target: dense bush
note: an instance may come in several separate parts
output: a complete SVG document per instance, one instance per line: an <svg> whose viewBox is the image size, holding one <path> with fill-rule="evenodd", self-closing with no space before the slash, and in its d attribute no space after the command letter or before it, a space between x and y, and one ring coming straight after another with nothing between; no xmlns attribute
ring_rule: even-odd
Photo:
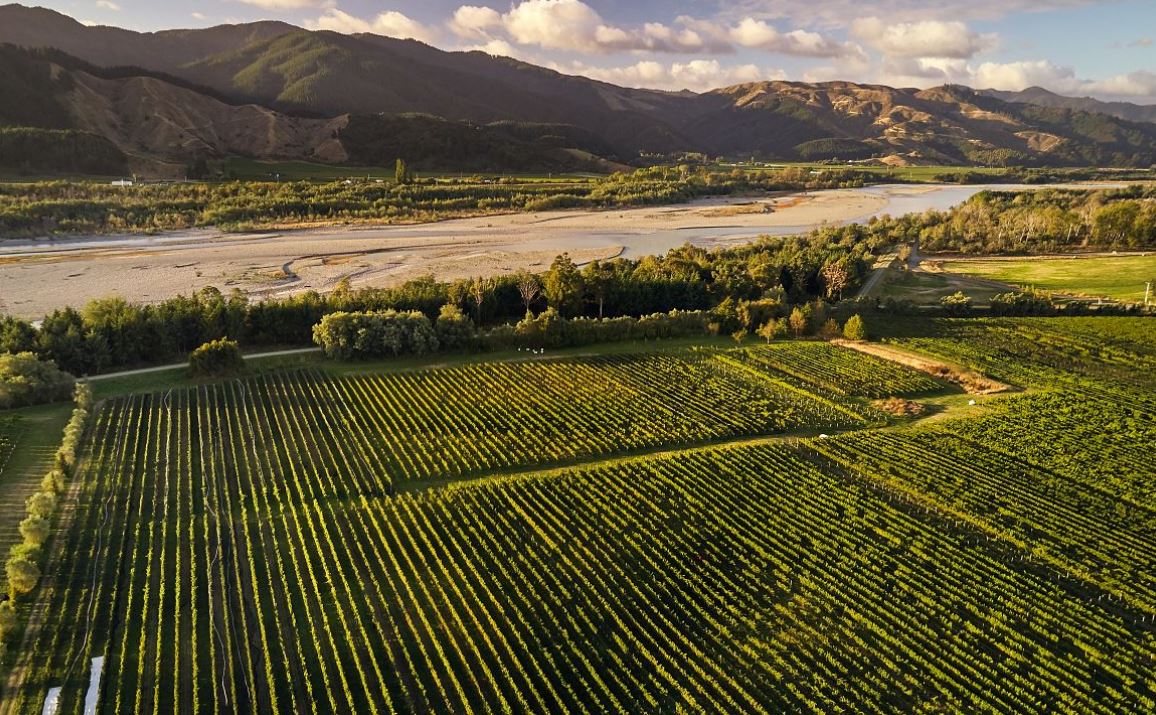
<svg viewBox="0 0 1156 715"><path fill-rule="evenodd" d="M0 409L6 409L53 402L67 399L72 392L75 380L71 375L58 369L52 361L41 360L33 352L21 352L16 354L8 353L0 354Z"/></svg>
<svg viewBox="0 0 1156 715"><path fill-rule="evenodd" d="M1058 252L1092 247L1115 248L1148 248L1156 245L1156 187L1134 185L1127 188L1101 190L1043 189L1026 192L996 191L983 192L947 212L930 211L893 220L907 239L918 238L924 251L950 251L974 254Z"/></svg>
<svg viewBox="0 0 1156 715"><path fill-rule="evenodd" d="M189 363L192 374L199 377L214 377L235 374L244 370L244 360L238 344L235 340L226 339L222 338L205 343L193 351L190 356Z"/></svg>
<svg viewBox="0 0 1156 715"><path fill-rule="evenodd" d="M1046 293L1030 290L1021 292L1013 292L996 295L992 298L990 311L993 316L1047 316L1056 314L1057 308Z"/></svg>
<svg viewBox="0 0 1156 715"><path fill-rule="evenodd" d="M942 297L939 302L940 307L945 315L953 317L964 317L969 316L972 312L972 299L961 291L957 291L956 293Z"/></svg>
<svg viewBox="0 0 1156 715"><path fill-rule="evenodd" d="M499 331L485 339L494 346L503 347L558 348L608 342L683 337L706 334L710 316L706 311L673 311L669 313L644 316L639 318L625 317L602 319L586 318L564 319L551 307L536 317L528 316L516 325L513 332Z"/></svg>
<svg viewBox="0 0 1156 715"><path fill-rule="evenodd" d="M127 159L123 152L106 138L86 132L71 130L43 129L24 127L0 127L0 168L30 173L56 173L110 175L123 174L127 169Z"/></svg>
<svg viewBox="0 0 1156 715"><path fill-rule="evenodd" d="M313 329L314 342L321 347L328 357L342 360L403 355L422 355L437 351L439 346L437 332L428 317L417 311L402 312L389 310L380 312L365 312L361 313L339 312L326 315Z"/></svg>

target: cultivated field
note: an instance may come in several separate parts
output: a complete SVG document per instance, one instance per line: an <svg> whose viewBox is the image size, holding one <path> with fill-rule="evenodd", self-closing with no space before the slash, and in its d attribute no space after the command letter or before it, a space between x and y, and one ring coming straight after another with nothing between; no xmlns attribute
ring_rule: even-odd
<svg viewBox="0 0 1156 715"><path fill-rule="evenodd" d="M304 369L111 399L100 408L79 476L78 510L62 541L63 556L43 585L45 619L16 666L25 684L7 697L8 712L39 713L48 686L63 685L60 713L81 712L92 657L105 656L100 712L809 711L860 710L1139 712L1156 706L1149 675L1156 660L1156 460L1149 447L1156 439L1156 330L1144 318L917 321L889 339L1015 383L1024 394L988 398L933 421L886 426L865 401L873 395L909 395L955 405L954 388L881 358L818 343L657 351L351 375Z"/></svg>

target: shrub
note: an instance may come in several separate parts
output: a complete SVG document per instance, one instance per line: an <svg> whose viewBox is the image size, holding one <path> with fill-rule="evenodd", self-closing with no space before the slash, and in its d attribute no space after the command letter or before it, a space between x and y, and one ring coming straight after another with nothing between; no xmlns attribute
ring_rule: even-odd
<svg viewBox="0 0 1156 715"><path fill-rule="evenodd" d="M14 599L30 592L35 588L41 575L41 571L36 561L37 551L26 543L14 547L12 555L6 564L6 574L9 586L10 597Z"/></svg>
<svg viewBox="0 0 1156 715"><path fill-rule="evenodd" d="M236 374L244 369L244 360L237 342L229 339L218 339L203 344L191 353L189 363L193 375L200 377L212 377Z"/></svg>
<svg viewBox="0 0 1156 715"><path fill-rule="evenodd" d="M393 310L374 312L337 312L325 316L313 329L314 342L322 348L328 357L343 360L363 358L408 355L422 355L438 351L439 345L438 335L431 321L420 311L401 312Z"/></svg>
<svg viewBox="0 0 1156 715"><path fill-rule="evenodd" d="M73 391L76 378L58 369L52 360L41 360L30 351L13 354L0 354L0 409L5 409L53 402L67 399Z"/></svg>
<svg viewBox="0 0 1156 715"><path fill-rule="evenodd" d="M435 324L435 329L440 347L447 350L461 349L467 347L474 338L475 330L473 322L454 304L447 304L442 306Z"/></svg>
<svg viewBox="0 0 1156 715"><path fill-rule="evenodd" d="M47 540L51 532L51 521L47 518L31 514L19 524L19 530L25 543L37 547L42 546Z"/></svg>
<svg viewBox="0 0 1156 715"><path fill-rule="evenodd" d="M818 329L818 336L825 340L832 340L839 337L841 333L840 329L837 323L834 319L829 319Z"/></svg>
<svg viewBox="0 0 1156 715"><path fill-rule="evenodd" d="M953 317L964 317L970 315L972 311L972 299L961 291L959 291L951 295L945 296L940 299L940 305L946 315Z"/></svg>
<svg viewBox="0 0 1156 715"><path fill-rule="evenodd" d="M1056 314L1056 307L1046 293L1032 290L1027 291L1006 293L994 296L991 302L991 314L997 316L1044 316Z"/></svg>
<svg viewBox="0 0 1156 715"><path fill-rule="evenodd" d="M845 339L853 341L863 341L869 339L864 320L857 314L850 317L846 322L843 329L843 335Z"/></svg>

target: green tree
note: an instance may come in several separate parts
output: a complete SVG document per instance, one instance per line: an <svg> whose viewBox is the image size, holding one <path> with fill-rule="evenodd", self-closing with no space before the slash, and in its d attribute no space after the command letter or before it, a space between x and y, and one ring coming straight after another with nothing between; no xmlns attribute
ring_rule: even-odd
<svg viewBox="0 0 1156 715"><path fill-rule="evenodd" d="M9 586L10 596L14 598L31 592L35 587L41 575L41 571L33 557L36 551L27 549L14 550L13 556L6 562L6 573Z"/></svg>
<svg viewBox="0 0 1156 715"><path fill-rule="evenodd" d="M54 362L64 370L76 375L85 375L100 369L107 361L107 345L89 335L81 314L73 308L65 308L54 312L45 317L37 336L38 352Z"/></svg>
<svg viewBox="0 0 1156 715"><path fill-rule="evenodd" d="M825 340L832 340L839 337L841 332L837 323L832 317L820 326L817 332L818 336Z"/></svg>
<svg viewBox="0 0 1156 715"><path fill-rule="evenodd" d="M37 334L35 330L29 322L14 317L0 316L0 353L13 353L35 351Z"/></svg>
<svg viewBox="0 0 1156 715"><path fill-rule="evenodd" d="M583 288L582 277L577 267L567 253L563 253L554 260L544 279L544 292L550 306L555 308L561 316L568 317L576 315L581 311Z"/></svg>
<svg viewBox="0 0 1156 715"><path fill-rule="evenodd" d="M460 349L468 346L475 333L474 325L458 306L448 302L441 309L435 324L435 329L440 347L449 350Z"/></svg>
<svg viewBox="0 0 1156 715"><path fill-rule="evenodd" d="M72 394L75 382L72 376L58 369L53 362L39 359L33 352L23 352L18 354L0 353L0 409L4 409L41 404L68 399Z"/></svg>
<svg viewBox="0 0 1156 715"><path fill-rule="evenodd" d="M25 543L34 547L40 547L46 542L50 535L51 531L51 523L48 519L35 515L29 515L19 524L19 529Z"/></svg>
<svg viewBox="0 0 1156 715"><path fill-rule="evenodd" d="M792 311L788 319L789 327L795 338L801 337L806 331L808 327L809 321L806 311L799 307L795 307Z"/></svg>
<svg viewBox="0 0 1156 715"><path fill-rule="evenodd" d="M903 244L898 248L897 256L904 271L910 270L910 261L913 251L912 246L908 244Z"/></svg>
<svg viewBox="0 0 1156 715"><path fill-rule="evenodd" d="M205 343L191 353L189 361L190 368L194 376L203 377L214 377L235 374L244 370L244 360L237 342L229 339L222 338Z"/></svg>
<svg viewBox="0 0 1156 715"><path fill-rule="evenodd" d="M867 340L868 336L865 324L860 315L857 314L850 317L846 322L843 329L843 335L845 339L853 341L862 341Z"/></svg>
<svg viewBox="0 0 1156 715"><path fill-rule="evenodd" d="M46 519L50 519L55 512L57 505L57 496L52 492L38 491L28 498L26 502L27 512L31 515L40 517Z"/></svg>
<svg viewBox="0 0 1156 715"><path fill-rule="evenodd" d="M613 272L606 267L599 260L593 260L583 270L581 274L583 283L591 298L598 306L598 316L601 320L604 316L604 305L614 276Z"/></svg>
<svg viewBox="0 0 1156 715"><path fill-rule="evenodd" d="M844 291L850 283L851 275L845 258L837 261L832 261L825 264L821 270L824 288L827 298L833 300L840 300Z"/></svg>
<svg viewBox="0 0 1156 715"><path fill-rule="evenodd" d="M487 298L493 290L493 283L490 279L481 277L475 277L469 281L468 293L475 308L475 324L480 327L482 324L482 308Z"/></svg>
<svg viewBox="0 0 1156 715"><path fill-rule="evenodd" d="M0 643L6 643L10 642L18 627L19 623L17 614L14 603L11 599L0 602Z"/></svg>
<svg viewBox="0 0 1156 715"><path fill-rule="evenodd" d="M395 163L395 182L400 185L412 183L413 179L413 175L406 162L403 158L398 158Z"/></svg>
<svg viewBox="0 0 1156 715"><path fill-rule="evenodd" d="M771 318L758 328L757 335L763 338L769 343L773 340L787 337L788 333L787 324L785 320L778 318Z"/></svg>

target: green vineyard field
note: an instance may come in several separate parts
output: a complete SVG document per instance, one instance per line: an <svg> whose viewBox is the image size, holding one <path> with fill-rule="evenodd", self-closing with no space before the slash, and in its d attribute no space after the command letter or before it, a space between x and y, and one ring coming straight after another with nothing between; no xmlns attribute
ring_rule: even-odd
<svg viewBox="0 0 1156 715"><path fill-rule="evenodd" d="M789 375L817 388L830 390L841 395L876 398L922 394L943 390L943 384L925 374L898 364L826 343L812 342L794 342L749 349L735 355L745 363L762 370Z"/></svg>
<svg viewBox="0 0 1156 715"><path fill-rule="evenodd" d="M1025 391L968 405L957 389L882 359L819 343L676 350L518 362L487 362L375 374L285 371L106 400L96 414L76 478L76 509L59 538L60 556L43 579L41 624L17 662L21 685L6 693L4 713L41 713L49 687L61 687L59 714L83 713L91 658L105 657L97 710L102 713L679 712L792 712L1131 713L1156 711L1156 455L1156 383L1125 369L1156 357L1154 335L1138 319L1105 321L928 321L891 340L1010 381ZM884 425L866 401L892 395L934 395L960 406L958 418Z"/></svg>

